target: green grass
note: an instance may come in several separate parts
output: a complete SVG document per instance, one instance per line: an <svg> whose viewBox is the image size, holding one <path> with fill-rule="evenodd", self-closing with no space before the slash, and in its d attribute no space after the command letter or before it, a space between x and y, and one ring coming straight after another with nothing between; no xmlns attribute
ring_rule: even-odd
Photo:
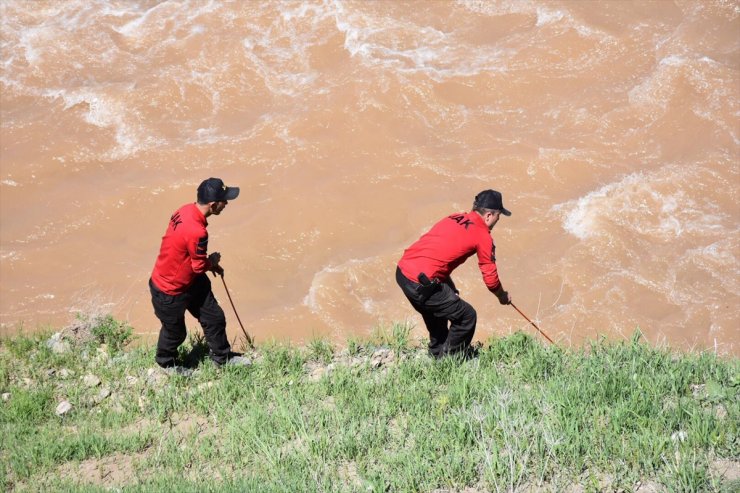
<svg viewBox="0 0 740 493"><path fill-rule="evenodd" d="M524 491L535 486L541 491L633 491L639 483L649 482L659 491L737 491L738 481L719 475L717 463L740 468L740 445L738 441L740 364L736 358L721 358L708 352L679 354L645 345L637 336L630 342L613 343L602 340L578 351L542 345L523 333L488 341L476 361L432 360L410 337L410 327L398 324L376 330L368 340L351 339L343 349L317 338L303 347L274 343L263 345L250 355L255 361L251 367L218 369L205 359L191 377L165 376L153 370L154 348L125 348L127 325L105 319L105 352L87 343L59 355L45 346L49 334L0 340L0 391L11 396L0 404L0 486L12 491L159 491L353 492L462 491ZM394 357L377 367L372 358L382 348L390 349ZM65 397L74 406L71 412L59 418L53 410ZM202 355L202 340L193 337L182 352L184 358L189 348ZM80 380L89 373L103 381L100 386L88 388ZM95 398L103 386L112 394L97 404ZM326 365L326 371L315 378L310 373L318 365Z"/></svg>

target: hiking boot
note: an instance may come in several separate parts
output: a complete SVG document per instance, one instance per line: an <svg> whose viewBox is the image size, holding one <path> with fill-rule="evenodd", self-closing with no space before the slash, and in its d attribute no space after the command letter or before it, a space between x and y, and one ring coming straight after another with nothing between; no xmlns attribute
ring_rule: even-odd
<svg viewBox="0 0 740 493"><path fill-rule="evenodd" d="M473 343L466 349L466 353L470 354L469 355L466 359L471 359L478 358L480 355L481 350L483 349L483 345L481 342L477 341Z"/></svg>
<svg viewBox="0 0 740 493"><path fill-rule="evenodd" d="M446 357L457 358L463 361L467 361L479 358L479 350L477 346L468 346L463 349L460 349L442 354L441 357Z"/></svg>
<svg viewBox="0 0 740 493"><path fill-rule="evenodd" d="M171 366L163 368L163 370L167 375L171 376L175 375L185 377L189 377L193 374L193 370L185 367L175 365L177 366Z"/></svg>
<svg viewBox="0 0 740 493"><path fill-rule="evenodd" d="M222 363L214 362L218 368L225 367L244 367L249 366L253 363L250 359L238 353L230 353L228 358L226 362Z"/></svg>
<svg viewBox="0 0 740 493"><path fill-rule="evenodd" d="M244 356L240 355L230 358L223 366L250 366L253 362L248 358Z"/></svg>
<svg viewBox="0 0 740 493"><path fill-rule="evenodd" d="M479 348L477 347L470 346L461 352L462 354L462 359L464 360L468 360L477 359L479 356Z"/></svg>

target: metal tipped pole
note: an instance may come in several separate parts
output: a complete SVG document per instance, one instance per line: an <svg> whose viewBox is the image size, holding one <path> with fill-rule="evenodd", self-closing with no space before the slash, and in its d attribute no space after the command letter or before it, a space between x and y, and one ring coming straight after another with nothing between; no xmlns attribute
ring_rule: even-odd
<svg viewBox="0 0 740 493"><path fill-rule="evenodd" d="M510 303L513 308L533 326L534 326L536 330L548 340L551 344L555 345L555 344L550 337L549 337L533 322L521 311L512 303Z"/></svg>
<svg viewBox="0 0 740 493"><path fill-rule="evenodd" d="M249 344L250 348L254 349L253 341L245 329L241 321L230 294L225 282L223 274L220 275L220 276L233 310L235 314L239 324L248 344Z"/></svg>

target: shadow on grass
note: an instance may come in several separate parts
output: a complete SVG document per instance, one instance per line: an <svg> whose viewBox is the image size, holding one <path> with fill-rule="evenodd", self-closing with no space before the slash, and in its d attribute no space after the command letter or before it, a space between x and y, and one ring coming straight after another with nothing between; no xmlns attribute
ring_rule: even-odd
<svg viewBox="0 0 740 493"><path fill-rule="evenodd" d="M191 332L189 335L189 341L190 349L182 358L185 367L195 369L208 357L210 350L203 334L198 332Z"/></svg>

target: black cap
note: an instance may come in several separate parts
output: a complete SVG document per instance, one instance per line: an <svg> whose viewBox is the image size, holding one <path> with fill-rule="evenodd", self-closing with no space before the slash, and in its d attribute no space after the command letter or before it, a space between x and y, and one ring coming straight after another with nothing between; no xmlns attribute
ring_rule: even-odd
<svg viewBox="0 0 740 493"><path fill-rule="evenodd" d="M497 210L506 216L511 216L511 212L503 207L502 194L497 191L489 189L481 192L475 197L473 208L480 208Z"/></svg>
<svg viewBox="0 0 740 493"><path fill-rule="evenodd" d="M227 187L220 178L209 178L200 184L197 190L197 199L198 203L205 204L212 202L226 201L235 199L239 194L239 187Z"/></svg>

